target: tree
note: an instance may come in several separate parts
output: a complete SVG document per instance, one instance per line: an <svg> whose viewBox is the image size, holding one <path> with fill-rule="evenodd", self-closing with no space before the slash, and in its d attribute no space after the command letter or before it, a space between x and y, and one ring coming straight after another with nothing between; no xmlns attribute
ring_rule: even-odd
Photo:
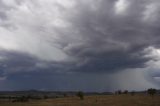
<svg viewBox="0 0 160 106"><path fill-rule="evenodd" d="M118 94L122 94L122 91L120 90L117 91Z"/></svg>
<svg viewBox="0 0 160 106"><path fill-rule="evenodd" d="M21 96L23 97L17 97L11 102L28 102L29 100L30 99L25 96Z"/></svg>
<svg viewBox="0 0 160 106"><path fill-rule="evenodd" d="M77 93L77 96L82 100L84 100L84 93L80 91Z"/></svg>
<svg viewBox="0 0 160 106"><path fill-rule="evenodd" d="M135 91L130 92L131 95L134 96L135 95Z"/></svg>
<svg viewBox="0 0 160 106"><path fill-rule="evenodd" d="M153 88L151 88L147 90L147 92L149 95L154 96L155 95L157 90Z"/></svg>
<svg viewBox="0 0 160 106"><path fill-rule="evenodd" d="M128 94L128 90L126 90L122 93L127 94Z"/></svg>
<svg viewBox="0 0 160 106"><path fill-rule="evenodd" d="M48 96L46 95L45 94L43 98L45 99L48 99Z"/></svg>
<svg viewBox="0 0 160 106"><path fill-rule="evenodd" d="M63 96L66 97L67 97L67 93L64 93Z"/></svg>

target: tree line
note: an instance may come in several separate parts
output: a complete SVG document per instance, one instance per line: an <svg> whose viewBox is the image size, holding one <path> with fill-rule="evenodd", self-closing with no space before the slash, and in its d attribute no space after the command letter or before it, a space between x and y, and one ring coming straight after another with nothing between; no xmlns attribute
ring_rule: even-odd
<svg viewBox="0 0 160 106"><path fill-rule="evenodd" d="M3 95L5 96L0 95L0 99L7 99L12 102L28 102L30 100L34 100L47 99L51 97L46 96L48 95L38 96L34 96L30 95L26 96L7 96ZM119 90L114 93L117 95L125 94L129 94L133 96L138 92L133 91L129 92L128 90L121 91L123 90ZM154 96L157 92L157 90L153 88L149 88L151 89L147 89L146 92L147 94L153 97L154 97ZM75 94L75 95L81 99L79 100L84 100L85 93L81 91L80 91ZM68 97L68 96L66 93L62 96L64 97ZM55 97L58 98L58 96Z"/></svg>

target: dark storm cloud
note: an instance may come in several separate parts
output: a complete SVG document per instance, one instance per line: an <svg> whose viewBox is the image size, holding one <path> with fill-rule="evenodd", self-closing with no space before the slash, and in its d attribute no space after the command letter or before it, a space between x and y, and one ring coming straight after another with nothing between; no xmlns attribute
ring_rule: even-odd
<svg viewBox="0 0 160 106"><path fill-rule="evenodd" d="M126 53L122 54L121 55L119 51L118 54L115 52L112 53L107 56L105 54L104 56L92 57L88 58L87 62L84 64L80 66L74 68L76 69L74 70L78 69L78 71L83 72L94 72L99 73L103 72L112 73L123 70L129 68L144 68L145 66L145 62L149 60L149 59L141 57L142 56L134 56L126 55Z"/></svg>
<svg viewBox="0 0 160 106"><path fill-rule="evenodd" d="M47 76L51 74L63 74L67 73L65 71L69 70L72 64L74 63L65 62L61 62L51 61L51 62L39 60L39 59L29 54L23 52L9 51L2 50L1 52L0 50L0 76L6 76L10 78L11 76L24 75L33 75L33 76L39 73L38 75L45 76Z"/></svg>
<svg viewBox="0 0 160 106"><path fill-rule="evenodd" d="M11 52L10 50L10 52L6 51L1 51L0 53L2 60L0 62L0 67L1 75L8 76L8 74L10 74L19 72L23 71L21 72L25 71L23 72L27 71L25 70L30 71L35 65L37 60L35 58L31 57L27 54L23 53L18 53L14 51Z"/></svg>
<svg viewBox="0 0 160 106"><path fill-rule="evenodd" d="M24 0L20 3L15 0L15 4L11 5L7 5L0 0L0 7L2 11L0 9L0 19L7 21L10 25L14 24L16 28L13 30L7 30L1 27L0 31L5 33L1 36L0 42L0 46L5 49L0 51L0 77L4 77L6 76L9 82L15 84L18 89L20 83L27 82L25 83L33 82L25 86L20 86L26 88L32 86L36 88L35 82L37 84L37 88L42 88L41 83L36 78L40 79L44 83L49 87L52 82L48 81L51 79L57 88L62 88L64 83L68 83L75 77L75 86L80 86L76 84L77 81L79 84L86 82L82 79L76 79L77 75L86 74L85 79L86 81L91 75L92 77L88 83L93 83L95 80L94 75L102 75L102 73L108 74L118 73L128 69L133 71L139 68L144 69L147 67L146 63L153 58L145 56L151 53L145 50L150 47L159 48L160 44L160 25L159 18L160 2L157 0L152 1L150 0L88 0L72 0L76 3L73 7L65 0L64 2L56 0L54 1L47 1L35 0L34 3L31 1ZM116 8L116 4L120 1L125 2ZM146 85L146 86L150 85L142 78ZM72 89L72 84L67 87ZM6 39L10 41L6 43ZM140 75L137 79L141 79ZM59 59L64 56L65 58ZM19 79L23 79L20 82ZM54 88L52 85L50 88ZM8 34L8 36L3 36ZM9 49L12 50L5 51Z"/></svg>
<svg viewBox="0 0 160 106"><path fill-rule="evenodd" d="M95 2L86 5L79 3L75 11L71 16L68 16L70 21L71 21L73 26L73 30L80 31L72 36L80 36L83 38L77 41L77 43L70 37L67 43L68 36L63 36L63 39L61 39L60 44L62 44L62 47L68 55L78 57L80 66L74 67L75 71L77 67L78 71L89 72L111 72L117 70L117 71L126 69L131 68L142 68L149 59L143 56L148 53L143 53L144 49L148 48L150 46L158 46L160 39L158 35L160 34L159 31L160 26L151 22L143 20L144 14L146 8L151 2L145 0L137 1L138 0L133 1L129 1L130 3L129 7L127 8L125 13L119 13L119 15L115 14L115 9L114 7L117 0L113 1L102 0L96 4ZM59 33L66 35L72 34L72 29L69 33L67 33L62 31ZM95 5L96 10L92 9L90 5ZM158 23L158 20L153 21Z"/></svg>
<svg viewBox="0 0 160 106"><path fill-rule="evenodd" d="M57 40L57 44L60 45L61 50L69 56L77 60L73 62L71 61L67 63L65 62L58 62L56 65L46 66L52 68L56 67L60 68L55 70L67 71L80 72L110 72L110 73L130 68L140 68L145 67L145 63L150 59L145 57L144 49L148 48L150 46L159 46L159 42L160 40L158 35L160 34L159 29L160 28L158 24L153 24L159 20L151 22L147 22L143 21L144 13L146 10L146 6L152 3L152 2L144 0L138 1L137 0L133 1L129 1L128 7L125 12L120 13L116 14L116 9L115 5L119 0L103 0L94 2L92 1L76 1L76 9L70 9L62 8L59 4L58 8L64 11L70 11L65 14L66 20L64 21L68 21L72 26L63 30L63 29L59 28L55 28L56 33L60 34L60 38ZM26 60L25 57L21 60L15 60L18 56L22 58L24 56L18 55L11 59L7 61L10 67L18 65L21 66L28 67L28 65L34 66L37 60L32 59ZM24 69L27 70L31 67ZM45 64L50 64L49 62Z"/></svg>

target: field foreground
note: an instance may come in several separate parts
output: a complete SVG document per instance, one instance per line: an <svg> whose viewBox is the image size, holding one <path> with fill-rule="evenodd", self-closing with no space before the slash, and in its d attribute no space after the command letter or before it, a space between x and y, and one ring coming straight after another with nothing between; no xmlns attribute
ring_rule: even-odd
<svg viewBox="0 0 160 106"><path fill-rule="evenodd" d="M147 95L137 95L133 96L129 95L104 95L106 96L100 95L102 96L86 96L85 95L84 100L81 100L77 97L69 97L63 98L49 99L41 100L31 101L23 103L2 102L1 100L0 105L1 106L160 106L160 96L155 96L152 98L151 96Z"/></svg>

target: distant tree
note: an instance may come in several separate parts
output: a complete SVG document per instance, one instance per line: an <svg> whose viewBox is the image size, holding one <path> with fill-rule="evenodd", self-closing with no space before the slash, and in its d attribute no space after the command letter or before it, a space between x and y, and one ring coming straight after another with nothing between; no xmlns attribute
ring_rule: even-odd
<svg viewBox="0 0 160 106"><path fill-rule="evenodd" d="M135 95L135 91L131 91L130 93L133 97Z"/></svg>
<svg viewBox="0 0 160 106"><path fill-rule="evenodd" d="M48 99L48 96L46 95L45 94L43 98L45 99Z"/></svg>
<svg viewBox="0 0 160 106"><path fill-rule="evenodd" d="M12 99L11 95L10 97L9 95L8 100L11 101Z"/></svg>
<svg viewBox="0 0 160 106"><path fill-rule="evenodd" d="M127 94L128 94L128 90L126 90L122 93Z"/></svg>
<svg viewBox="0 0 160 106"><path fill-rule="evenodd" d="M117 91L118 94L122 94L122 91L120 90Z"/></svg>
<svg viewBox="0 0 160 106"><path fill-rule="evenodd" d="M67 93L64 93L63 96L66 97L67 97Z"/></svg>
<svg viewBox="0 0 160 106"><path fill-rule="evenodd" d="M23 96L21 97L17 97L11 102L28 102L29 100L27 97Z"/></svg>
<svg viewBox="0 0 160 106"><path fill-rule="evenodd" d="M77 96L82 100L84 100L84 93L80 91L77 93Z"/></svg>
<svg viewBox="0 0 160 106"><path fill-rule="evenodd" d="M147 93L152 96L154 96L156 94L157 90L153 88L151 88L147 90Z"/></svg>
<svg viewBox="0 0 160 106"><path fill-rule="evenodd" d="M23 96L20 98L19 97L19 101L22 102L28 102L29 100L27 97Z"/></svg>

